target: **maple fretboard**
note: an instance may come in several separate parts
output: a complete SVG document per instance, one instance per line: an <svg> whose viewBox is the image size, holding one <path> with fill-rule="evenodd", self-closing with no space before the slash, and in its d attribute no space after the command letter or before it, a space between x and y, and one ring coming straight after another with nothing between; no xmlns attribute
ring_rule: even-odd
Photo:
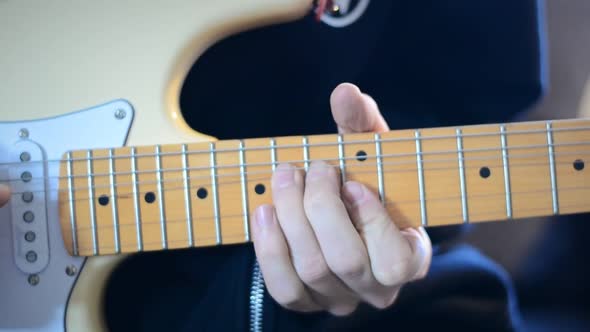
<svg viewBox="0 0 590 332"><path fill-rule="evenodd" d="M399 227L435 226L583 212L590 211L590 174L585 164L590 154L590 120L562 120L546 122L532 122L394 131L378 134L324 135L231 140L206 143L129 147L67 152L61 163L59 200L61 221L66 248L73 255L87 256L250 242L250 218L257 205L271 202L270 178L277 163L289 162L305 170L313 160L325 160L338 169L344 181L355 180L368 184L379 196Z"/></svg>

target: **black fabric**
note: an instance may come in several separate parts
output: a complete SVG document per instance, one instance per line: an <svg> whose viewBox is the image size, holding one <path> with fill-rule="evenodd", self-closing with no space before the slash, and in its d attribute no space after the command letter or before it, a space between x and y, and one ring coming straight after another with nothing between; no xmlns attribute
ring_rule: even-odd
<svg viewBox="0 0 590 332"><path fill-rule="evenodd" d="M113 331L241 331L249 329L249 295L254 257L252 245L208 249L176 251L174 255L159 253L131 256L112 275L106 299L106 316ZM322 330L359 331L369 329L376 331L387 331L411 329L418 330L435 327L451 327L455 330L482 330L505 331L520 330L521 321L516 294L511 279L502 268L470 246L458 246L447 250L437 250L429 275L423 280L405 285L395 305L384 312L362 304L352 316L340 318L323 313L301 314L283 309L265 291L264 314L264 331L318 331Z"/></svg>
<svg viewBox="0 0 590 332"><path fill-rule="evenodd" d="M326 133L333 133L335 129L329 110L329 95L336 85L345 81L356 83L365 91L375 97L391 127L396 129L506 121L538 100L543 90L538 12L536 0L461 1L372 1L365 16L351 27L336 29L318 24L310 17L302 21L250 31L231 37L215 45L200 58L187 77L181 98L181 107L189 125L199 131L212 134L221 139Z"/></svg>
<svg viewBox="0 0 590 332"><path fill-rule="evenodd" d="M113 332L120 331L241 331L247 329L249 310L249 293L254 255L251 245L193 249L172 252L156 252L131 256L120 265L111 276L105 299L105 313L109 327Z"/></svg>
<svg viewBox="0 0 590 332"><path fill-rule="evenodd" d="M200 58L187 77L181 98L181 107L189 126L222 139L289 135L332 133L336 130L329 111L329 94L337 84L346 81L355 83L375 98L392 129L440 126L507 121L529 108L543 92L537 2L533 0L459 1L372 1L366 14L360 21L347 28L335 29L318 24L311 17L292 23L251 31L231 37L215 45ZM141 254L131 257L114 272L107 289L105 310L109 326L113 331L240 331L248 329L249 291L254 256L251 244L228 247ZM387 311L379 312L363 306L353 317L338 320L326 314L303 315L284 310L265 294L264 331L281 331L338 329L399 331L413 326L473 330L510 330L518 328L519 319L510 279L501 268L471 248L459 247L438 251L433 260L433 269L426 280L414 283L405 288L398 303ZM428 229L432 239L441 248L461 230L456 227Z"/></svg>
<svg viewBox="0 0 590 332"><path fill-rule="evenodd" d="M476 330L505 331L518 330L521 326L521 318L518 309L518 304L510 277L499 266L470 246L459 246L447 251L438 252L428 275L424 280L406 285L400 294L395 306L384 311L365 305L360 306L353 315L345 317L334 317L324 314L302 315L281 309L270 297L267 302L265 331L292 331L315 330L338 331L420 331L434 328L453 327L453 330L471 331Z"/></svg>
<svg viewBox="0 0 590 332"><path fill-rule="evenodd" d="M520 279L516 280L519 290L519 295L521 302L528 310L536 312L543 312L546 316L566 314L585 318L585 330L590 329L590 319L586 318L590 308L590 264L590 253L587 249L590 232L589 213L555 217L548 221L546 230L530 250L531 253L518 272ZM576 324L572 320L571 324Z"/></svg>

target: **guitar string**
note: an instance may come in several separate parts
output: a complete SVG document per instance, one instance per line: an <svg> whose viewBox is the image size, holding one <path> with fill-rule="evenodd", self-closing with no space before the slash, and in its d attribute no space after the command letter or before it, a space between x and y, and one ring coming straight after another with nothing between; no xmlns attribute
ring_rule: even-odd
<svg viewBox="0 0 590 332"><path fill-rule="evenodd" d="M184 177L179 177L171 179L164 178L163 180L137 181L137 185L144 187L149 185L156 186L158 183L163 184L163 192L170 192L188 189L184 184ZM101 184L95 184L91 187L86 186L81 186L72 188L72 193L81 192L87 194L90 187L93 191L102 190L110 191L112 186L117 189L134 186L135 182L121 182L111 185L109 180L109 183ZM417 170L416 161L406 161L402 162L392 162L380 163L385 168L393 166L412 165L401 169L391 170L383 170L383 175L393 175L403 173L415 173ZM487 160L499 161L499 164L493 163L487 163L482 166L464 166L463 169L468 170L481 170L482 167L486 167L491 170L504 167L498 157L489 157L491 158L462 159L467 162ZM241 177L241 173L230 173L228 174L216 174L215 179L222 179L215 184L219 187L240 183L242 179L230 180L227 179ZM349 170L346 173L353 176L358 175L375 174L376 170L350 171L350 169L365 168L377 168L378 164L362 164L353 165L348 165ZM257 182L253 180L261 180L265 182L271 179L267 175L272 174L274 171L249 171L244 173L248 175L248 183ZM200 188L209 188L213 178L209 175L207 176L186 177L191 183L200 182L195 180L205 179L205 181L189 188L193 189ZM527 163L513 163L510 168L538 166L545 168L549 171L550 161L539 162L538 161ZM447 167L430 167L424 170L425 172L444 171L454 171L459 170L459 166L451 166ZM458 163L459 159L430 160L429 163ZM18 195L26 192L37 193L42 193L46 190L26 190L12 192L13 195ZM572 166L572 161L554 161L554 166ZM113 198L124 196L128 196L132 192L122 192L117 195L99 195ZM49 191L56 192L60 192L69 191L69 188L55 188L52 186ZM82 197L76 198L72 201L88 201L88 197L83 195ZM145 194L154 190L146 189L144 190L138 190L136 194ZM174 187L166 186L166 184L177 183L183 182L183 185ZM339 169L338 165L329 164L329 166L335 169ZM293 167L298 170L304 170L304 167ZM577 156L581 153L573 153ZM546 154L540 154L540 156L546 156ZM67 199L68 202L73 200Z"/></svg>
<svg viewBox="0 0 590 332"><path fill-rule="evenodd" d="M504 205L505 191L488 193L474 194L469 195L469 200L502 198L500 205ZM424 203L438 203L446 201L456 201L459 208L461 204L461 194L456 195L424 199ZM545 195L553 190L549 189L514 191L512 192L513 196L520 195ZM413 199L397 200L386 200L385 205L404 205L415 204L417 205L421 203L421 199ZM590 186L572 186L560 188L560 192L570 192L588 190ZM211 222L215 221L215 216L213 214L205 216L198 217L196 221ZM162 224L160 218L152 220L141 221L142 225L150 225L148 224L158 225ZM245 213L239 214L219 215L219 218L243 218ZM180 219L167 219L166 223L182 222L186 223L186 218ZM93 226L86 226L84 227L76 227L77 230L92 230ZM442 218L460 216L463 214L444 216L437 215L437 218ZM135 221L128 223L121 223L119 225L136 226ZM103 228L113 228L112 222L109 221ZM112 217L112 209L105 207L110 211L104 213ZM584 205L578 205L588 207L590 210L590 206ZM154 205L154 210L159 208ZM550 201L550 195L546 198ZM548 209L553 208L549 204ZM504 207L501 211L506 211ZM211 207L209 210L214 211ZM211 203L206 205L212 205ZM404 187L399 188L404 189ZM399 190L403 192L404 190ZM175 201L180 202L180 200Z"/></svg>
<svg viewBox="0 0 590 332"><path fill-rule="evenodd" d="M499 209L501 210L488 211L484 214L478 214L470 212L468 217L472 218L477 215L485 216L486 215L494 215L498 213L505 213L505 209ZM572 205L560 205L561 210L569 208L587 208L587 204L576 204ZM516 194L541 194L547 191L551 191L552 189L540 190L519 192L513 192ZM478 195L474 195L471 197L487 198L495 196L505 196L504 191L499 193ZM588 190L587 186L580 187L562 188L562 192L573 190ZM197 222L198 223L214 219L214 215L207 217L201 217L196 219L193 223ZM162 221L146 221L142 220L141 225L160 225ZM98 225L95 230L98 232L102 229L114 229L113 225ZM165 222L170 225L176 222L186 223L186 218L176 220L172 219L169 219ZM135 227L136 223L119 223L119 229L126 227ZM416 200L410 201L406 200L406 201L387 202L386 205L393 204L398 204L412 202L420 202L420 200ZM220 218L243 218L244 214L239 215L221 215ZM83 231L90 231L95 228L89 227L77 227L78 232ZM519 213L527 210L538 210L538 208L534 208L532 209L518 209ZM463 214L456 214L454 215L449 215L448 217L459 217ZM448 200L453 198L444 197L438 200ZM455 196L454 199L458 199L462 196ZM438 199L430 199L431 202ZM439 216L441 218L448 216ZM228 222L223 223L228 225ZM228 236L224 236L225 239Z"/></svg>
<svg viewBox="0 0 590 332"><path fill-rule="evenodd" d="M507 219L502 219L502 214L505 214L505 209L496 209L478 213L469 213L470 219L486 218L489 216L497 216L498 219L505 220L499 222L506 222ZM227 239L239 242L246 243L246 238L244 232L226 233L222 229L222 244L230 242L223 239ZM236 222L225 221L223 225L236 224L227 228L240 229L243 227L243 215L233 215L231 216L224 216L225 220L236 219ZM162 250L161 244L162 242L159 230L151 233L159 240L149 241L142 241L143 247L154 245L161 245L152 250ZM193 247L199 247L198 239L205 239L212 240L211 245L218 245L216 242L216 236L197 236L196 234L192 237L195 239ZM463 225L462 212L443 216L439 218L456 218L461 221L454 223L449 223L444 225ZM170 244L182 243L187 245L178 248L188 248L190 247L187 239L170 239L170 237L166 240L170 249ZM588 205L578 204L562 205L561 208L565 210L570 209L586 208ZM102 251L115 248L115 242L111 245L104 244L105 240L102 240L103 243L98 246L99 251ZM93 250L92 243L87 247L80 244L76 246L79 252L87 251L92 252ZM138 252L136 241L132 244L126 245L119 243L120 248L133 247L132 252ZM538 208L521 208L517 212L525 213L538 211ZM529 217L524 218L541 218L554 216L548 213L544 215ZM473 221L469 224L488 223L493 221ZM175 220L171 222L177 222L186 225L186 219L181 220ZM160 222L153 222L152 227L159 227ZM215 232L214 224L211 222L211 233ZM123 226L135 227L135 224L123 224ZM78 234L78 243L81 243L80 239L83 235ZM136 240L136 234L128 235ZM106 226L102 228L114 229L112 225L110 227ZM142 222L142 225L151 225ZM88 228L83 231L91 231ZM90 232L86 237L90 238ZM193 227L193 234L195 231L195 227ZM513 220L521 218L513 218ZM432 225L429 227L437 227ZM146 237L142 235L142 239ZM420 225L413 225L415 227ZM182 233L187 235L189 233ZM113 240L111 237L109 240ZM90 243L89 239L87 242Z"/></svg>
<svg viewBox="0 0 590 332"><path fill-rule="evenodd" d="M499 131L495 132L476 133L472 134L467 133L461 134L431 136L411 137L382 138L378 140L372 139L345 141L341 145L374 144L378 142L383 143L393 143L435 140L482 137L490 136L493 138L504 135ZM267 151L273 148L269 146L236 148L226 148L218 149L215 144L227 142L233 142L237 144L240 140L225 140L221 141L185 143L185 145L192 145L196 144L205 145L212 145L216 147L214 149L205 148L197 150L190 150L186 151L187 155L196 154L223 153L232 152ZM546 135L550 133L561 132L589 131L590 127L578 127L574 128L557 128L533 130L525 130L509 132L504 133L508 139L512 135L523 135L542 134ZM337 142L325 142L311 143L306 145L302 144L295 144L277 145L276 149L298 149L306 147L314 148L319 147L328 147L337 146L341 144ZM148 153L135 154L135 158L150 158L170 156L179 156L185 153L181 151L170 151L172 152ZM93 160L126 159L133 158L131 154L108 156L105 152L105 156L92 157ZM301 139L306 136L300 136L259 138L241 140L247 142L249 140L263 140L267 141L285 139ZM66 158L45 160L29 161L28 164L39 163L56 163L68 161ZM136 148L155 148L156 145L151 146L127 146L110 148L114 150ZM353 134L333 134L340 136L346 139L347 135L374 135L374 133L355 133ZM0 163L0 166L20 165L23 162L8 162ZM88 157L79 157L70 159L74 162L78 161L83 162L87 161ZM379 134L382 136L399 132L397 131L390 131ZM410 132L429 130L430 128L426 129L404 130ZM469 129L477 126L470 127L457 127L457 129ZM107 151L110 149L93 149L93 151ZM309 135L306 137L311 138L315 136L321 137L323 135ZM184 144L173 144L172 146L180 147ZM83 149L74 151L82 152L87 151ZM170 145L165 143L163 146Z"/></svg>
<svg viewBox="0 0 590 332"><path fill-rule="evenodd" d="M349 142L344 143L347 144L360 144L362 143ZM460 152L456 150L452 150L454 151L450 151L447 153L455 153ZM415 139L414 138L410 139L409 138L406 140L411 141L415 141ZM367 142L373 144L377 142L373 140L374 141L369 141ZM296 145L298 146L293 146L296 147L305 147L305 145ZM156 154L152 154L148 156L154 157L158 155ZM210 153L210 151L200 151L203 153ZM449 136L449 138L457 138L457 136ZM540 133L544 133L548 132L544 130L543 131L539 131ZM307 146L315 147L316 145L311 144ZM549 147L549 145L542 145L544 146L539 146L542 147ZM348 159L358 159L355 157L351 157ZM449 160L452 161L458 161L458 159L452 159L454 160ZM82 158L79 160L86 160L88 159ZM470 158L463 158L463 160L467 160ZM130 226L134 226L136 224L130 224ZM455 169L455 167L451 167L453 168L448 168L451 169ZM468 135L463 135L461 136L465 137ZM502 150L502 148L500 148L496 150ZM542 155L544 156L547 154L543 153ZM504 193L502 193L498 195L504 195ZM509 151L510 147L506 149ZM266 150L271 150L268 148L266 148ZM234 151L240 151L240 149L236 150ZM183 220L184 223L187 220ZM229 236L223 236L226 238ZM369 166L374 166L372 165L366 165ZM285 148L283 147L278 147L281 148ZM19 163L14 163L17 164L21 164ZM333 144L331 145L335 145L337 144ZM559 145L555 145L553 146L557 146ZM181 153L177 153L175 154L179 154ZM412 155L416 155L418 154L414 154ZM139 155L137 156L141 158ZM540 191L536 191L537 193ZM59 161L63 161L63 158L62 160ZM368 158L368 156L365 157ZM495 159L497 158L492 158ZM566 163L569 164L571 163ZM359 166L358 164L357 167Z"/></svg>
<svg viewBox="0 0 590 332"><path fill-rule="evenodd" d="M216 241L216 235L209 236L205 236L194 234L195 239L193 248L217 245ZM489 210L484 213L477 213L469 212L470 219L485 218L489 216L501 215L505 214L505 209L497 209L493 210ZM237 215L228 215L221 217L225 220L223 225L236 224L235 227L240 228L243 224L243 215L235 214ZM234 242L247 242L243 232L236 232L237 236L231 233L222 233L222 245L225 239ZM575 210L580 208L586 209L588 204L570 204L560 206L560 210ZM462 213L441 216L440 218L456 218L461 222L449 223L449 225L458 225L463 224L462 217ZM127 252L138 252L136 243L126 245L120 240L119 247L122 251L126 248L132 248ZM178 248L189 248L190 246L187 239L167 239L168 244L182 243L187 245ZM158 236L158 240L152 241L142 241L144 248L153 244L162 244L161 239L157 232L153 232ZM77 245L78 252L93 251L93 247ZM141 221L142 225L158 227L161 221L153 222L147 222ZM101 243L98 249L102 250L115 248L115 242L110 246ZM172 220L168 219L167 224L178 223L186 224L186 219L182 219ZM136 223L123 223L119 225L119 229L126 227L133 227L135 231ZM113 225L98 225L97 233L103 229L114 229ZM524 213L532 211L538 211L538 208L524 208L517 211ZM554 216L548 213L544 215L524 218L541 218ZM90 231L91 227L82 227L76 229L79 231ZM162 250L161 246L153 249L141 250L145 252L158 250ZM193 219L193 224L200 223L203 218ZM480 223L488 223L488 221L470 221L471 224ZM199 241L212 240L207 244L200 245ZM226 221L230 219L239 219L239 221L232 222ZM78 233L78 244L81 237ZM211 227L215 233L213 223ZM395 202L387 202L393 204L398 204ZM0 253L5 253L5 251L0 250ZM135 239L136 235L130 235ZM193 234L195 231L195 227L193 227ZM497 218L503 220L501 216ZM85 256L83 253L79 255ZM119 238L124 240L124 237ZM518 217L513 219L519 219Z"/></svg>
<svg viewBox="0 0 590 332"><path fill-rule="evenodd" d="M425 152L417 153L367 155L361 157L366 160L379 159L384 159L407 158L412 160L399 162L379 163L384 166L411 164L416 164L416 156L441 155L453 154L455 158L443 159L423 159L422 163L450 162L484 160L500 158L502 156L472 157L464 157L460 159L454 155L460 154L489 152L491 150L466 150L455 150L439 151L432 153ZM138 175L146 174L150 175L159 172L157 169L132 172L94 173L89 173L71 176L53 177L60 180L62 179L79 178L86 179L90 176L95 177L126 176L130 176L134 173ZM262 167L269 167L273 166L273 162L265 162L261 163L252 163L221 165L216 166L215 169L233 169L245 167L249 168ZM211 172L211 166L199 166L195 167L167 168L159 171L163 173L174 173L187 171L198 172ZM511 160L514 159L537 157L549 157L548 151L540 153L526 153L512 154L507 157ZM358 161L359 156L352 156L340 158L329 158L317 159L325 162ZM577 151L575 152L554 152L553 156L582 155L590 153L590 151ZM305 163L311 160L286 160L285 163L298 164ZM242 174L248 175L250 171L234 173L226 174L230 176L238 176ZM364 163L367 167L376 166L378 163ZM537 148L547 150L550 146L541 146ZM304 171L305 167L296 167ZM198 176L196 179L200 177L205 178L209 176ZM10 179L19 181L22 179ZM496 150L502 151L501 148ZM590 145L590 141L586 144Z"/></svg>
<svg viewBox="0 0 590 332"><path fill-rule="evenodd" d="M86 192L91 188L95 190L109 190L113 188L117 189L136 185L145 187L149 185L156 186L162 183L164 192L188 189L184 185L173 187L166 186L166 184L184 182L185 177L167 178L160 180L142 180L135 182L124 182L118 181L111 185L109 173L102 176L109 179L106 184L95 184L100 177L93 177L95 183L92 187L82 185L71 189L72 193L81 192ZM368 163L360 162L354 165L349 164L347 168L373 168L377 169L379 164L384 168L383 174L393 174L407 172L415 173L418 169L415 160L409 161ZM503 166L499 157L465 158L461 159L465 162L482 161L491 160L500 162L500 164L492 163L474 166L463 166L464 170L479 170L483 167L488 167L489 169L502 168ZM215 184L219 187L223 185L237 184L241 180L226 180L230 178L241 177L241 173L216 174L215 179L222 179ZM508 158L513 161L510 168L535 166L547 168L553 163L549 161L524 163L520 162L514 163L518 155ZM191 187L198 188L210 186L212 179L211 174L201 176L190 176L186 178L193 183L198 182L198 186ZM273 170L264 170L262 171L248 171L243 174L248 176L248 183L254 182L253 176L260 176L263 181L271 180L267 175L272 175ZM459 158L441 159L423 160L423 164L446 163L458 163ZM431 167L424 169L424 172L441 171L452 171L459 170L460 166L450 166L446 167ZM377 170L353 171L347 170L347 174L353 175L368 174L376 174ZM554 166L573 166L573 161L553 161ZM27 192L38 193L46 192L41 189L33 190L13 191L13 196ZM540 154L531 154L519 155L522 159L536 156L547 157L546 153ZM71 188L57 188L51 186L50 191L62 192L69 191ZM570 155L590 154L589 150L583 153L563 153L557 156ZM386 169L395 166L403 166L410 165L401 169L391 170ZM118 195L103 195L113 198L129 194L124 192ZM293 169L304 170L305 166L294 166ZM44 181L44 177L30 180L38 182ZM144 194L153 190L137 191L137 194ZM339 165L327 164L332 168L339 169ZM88 197L83 197L73 201L88 200ZM181 173L184 169L180 168L176 173ZM88 175L83 179L87 184ZM20 179L12 181L23 181Z"/></svg>
<svg viewBox="0 0 590 332"><path fill-rule="evenodd" d="M229 169L245 167L251 168L256 167L268 167L273 166L273 162L234 164L210 166L210 160L206 160L209 166L203 166L183 168L171 168L142 170L134 172L130 171L123 172L95 173L85 173L66 176L45 176L36 180L55 179L62 180L79 178L86 179L89 177L103 177L131 175L134 173L138 175L147 174L166 173L188 171L199 171L210 172L212 168L219 169ZM501 147L497 148L460 149L416 153L418 152L405 153L372 155L366 154L361 157L366 159L391 158L415 158L419 155L425 157L432 155L442 155L451 154L455 155L459 153L466 154L474 154L486 152L500 152L505 149ZM543 144L528 146L522 146L506 147L506 151L515 150L520 150L539 149L548 150L551 145L554 148L561 148L579 146L590 146L590 142L582 142L578 143ZM359 156L354 156L338 158L326 158L320 159L327 162L334 161L354 161L359 159ZM285 162L292 163L304 163L314 160L303 160L292 160L278 161L277 163ZM509 159L516 158L520 156L533 156L533 154L509 154ZM7 182L21 182L22 178L10 178L3 180ZM576 154L576 152L554 152L554 157L565 153L570 154ZM549 156L548 152L534 154L537 156ZM468 161L479 157L465 157L461 160ZM422 158L424 163L436 161ZM461 159L457 158L445 160L446 161L458 161ZM96 169L95 160L90 159ZM584 151L577 154L584 154L589 152ZM86 165L89 159L85 159ZM488 158L496 158L492 156Z"/></svg>
<svg viewBox="0 0 590 332"><path fill-rule="evenodd" d="M492 152L501 152L504 148L497 148L462 149L424 152L398 153L374 155L362 155L363 158L377 159L378 158L415 158L419 155L424 156L436 155L457 154ZM577 143L547 144L543 144L528 146L522 146L506 147L505 150L520 150L539 149L548 150L550 146L554 148L559 147L590 146L590 142L575 142ZM273 165L271 161L261 163L252 163L219 165L215 165L215 169L222 169L248 167L269 167ZM112 173L85 173L78 175L46 177L46 178L69 179L81 178L85 179L89 176L110 176ZM185 168L168 168L160 170L154 169L142 170L134 173L138 175L145 174L185 171ZM326 158L320 159L327 162L334 161L353 161L358 160L359 156L353 156L338 158ZM209 166L202 166L186 168L188 171L204 171L211 172L210 160L206 161ZM314 160L307 160L302 159L296 160L284 161L291 163L306 163ZM130 175L134 172L113 172L112 175ZM537 156L547 156L549 152L537 153ZM511 158L524 154L513 154L508 156ZM556 155L561 152L555 152L554 155ZM575 152L567 152L571 154L575 154ZM88 159L83 162L86 164ZM463 157L463 160L469 160Z"/></svg>

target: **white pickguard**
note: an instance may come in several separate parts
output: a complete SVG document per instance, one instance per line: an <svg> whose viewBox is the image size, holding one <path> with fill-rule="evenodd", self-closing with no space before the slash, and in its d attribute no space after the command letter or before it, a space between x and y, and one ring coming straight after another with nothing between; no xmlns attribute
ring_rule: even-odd
<svg viewBox="0 0 590 332"><path fill-rule="evenodd" d="M124 146L132 123L134 112L130 104L122 99L99 106L58 117L20 122L0 122L0 182L8 183L15 193L8 205L0 209L0 331L64 331L65 313L69 296L84 263L84 259L70 256L64 248L58 216L58 188L59 162L55 162L68 150ZM43 169L32 167L33 178L28 184L18 180L27 166L27 162L21 162L19 155L27 148L32 151L30 165L39 165L36 160L44 158ZM35 190L47 190L35 194L32 202L24 204L20 193L29 185L34 186ZM20 210L28 204L36 211L34 221L28 224L22 220ZM24 241L24 233L28 228L35 229L37 243ZM22 259L32 247L37 253L36 261L29 264ZM38 283L34 286L28 281L31 273L38 277ZM71 276L66 273L67 266L74 266L77 272ZM23 128L28 132L28 139L18 135ZM38 181L45 171L46 182ZM18 218L12 218L16 210ZM43 246L43 238L47 244Z"/></svg>

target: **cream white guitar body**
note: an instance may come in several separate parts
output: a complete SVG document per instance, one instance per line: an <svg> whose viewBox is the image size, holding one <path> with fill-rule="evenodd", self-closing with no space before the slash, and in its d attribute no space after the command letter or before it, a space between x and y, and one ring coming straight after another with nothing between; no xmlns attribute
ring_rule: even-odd
<svg viewBox="0 0 590 332"><path fill-rule="evenodd" d="M184 123L178 104L180 89L187 72L199 56L212 44L227 36L250 28L296 19L311 11L312 0L240 0L108 1L92 2L66 0L36 1L0 0L0 101L0 181L9 183L15 193L10 203L0 210L0 331L101 331L105 329L101 311L101 295L110 272L123 257L73 258L65 252L57 218L57 188L58 164L50 161L57 159L68 149L205 141L214 138L193 131ZM11 181L27 171L31 173L31 181ZM21 192L34 192L32 202L24 202ZM24 214L30 210L35 215L32 221L24 221ZM30 161L21 162L21 152L29 152ZM33 241L27 232L35 232ZM38 181L44 176L51 180Z"/></svg>

